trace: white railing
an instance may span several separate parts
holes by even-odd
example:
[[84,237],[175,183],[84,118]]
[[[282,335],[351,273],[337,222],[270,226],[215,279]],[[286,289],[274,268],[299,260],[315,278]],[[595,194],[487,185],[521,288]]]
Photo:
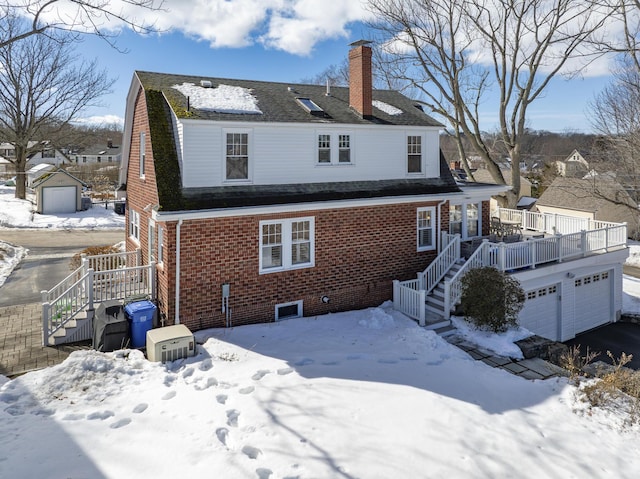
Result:
[[[428,294],[434,289],[450,269],[452,265],[458,261],[460,257],[460,235],[446,235],[452,238],[445,238],[449,241],[447,245],[433,262],[422,272],[418,274],[421,288]],[[445,239],[443,234],[443,240]]]
[[83,259],[87,259],[87,267],[97,271],[115,270],[119,268],[140,266],[141,262],[141,249],[136,249],[138,250],[127,252],[122,252],[88,256],[83,255]]
[[462,295],[462,286],[461,279],[469,270],[480,267],[485,266],[488,261],[489,244],[488,240],[483,242],[469,258],[455,275],[444,284],[444,311],[445,319],[449,319],[452,307],[459,301]]
[[527,230],[550,234],[560,234],[564,235],[586,231],[622,226],[624,224],[608,222],[582,217],[577,217],[559,214],[547,213],[541,213],[503,208],[499,208],[494,214],[499,217],[502,221],[513,223],[519,223],[523,230]]
[[420,279],[399,282],[398,280],[393,280],[393,299],[394,309],[400,311],[406,315],[418,321],[421,326],[425,326],[426,316],[426,310],[425,303],[426,297],[425,290],[420,288]]

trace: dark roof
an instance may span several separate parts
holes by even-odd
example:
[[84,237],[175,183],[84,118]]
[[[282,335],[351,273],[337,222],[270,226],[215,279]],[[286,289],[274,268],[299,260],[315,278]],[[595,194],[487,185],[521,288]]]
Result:
[[69,173],[65,170],[61,168],[56,167],[56,170],[49,171],[44,174],[35,180],[31,188],[35,188],[44,183],[54,176],[56,174],[60,174],[60,173],[64,174],[69,177],[81,184],[82,186],[87,187],[88,185],[80,179]]
[[[373,90],[373,100],[382,101],[401,110],[403,114],[391,115],[373,107],[373,118],[364,119],[349,106],[349,89],[345,87],[330,87],[330,95],[326,95],[326,86],[229,79],[136,71],[136,74],[145,89],[160,91],[165,95],[174,111],[179,117],[225,121],[262,122],[285,122],[402,125],[409,126],[428,126],[441,127],[442,125],[423,111],[418,104],[397,91],[387,90]],[[198,110],[190,106],[187,112],[187,98],[172,86],[188,82],[199,86],[201,80],[210,81],[214,88],[221,84],[246,88],[252,90],[262,114],[221,113],[208,110]],[[325,116],[311,114],[296,102],[296,98],[309,98],[325,112]]]
[[79,156],[86,155],[90,155],[95,156],[99,155],[110,156],[115,156],[121,153],[121,148],[116,145],[109,147],[103,144],[104,145],[94,145],[83,149],[79,152],[74,154]]

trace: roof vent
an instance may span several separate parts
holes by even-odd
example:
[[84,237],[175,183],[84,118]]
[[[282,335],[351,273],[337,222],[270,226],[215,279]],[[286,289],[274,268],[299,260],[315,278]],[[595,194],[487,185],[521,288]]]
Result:
[[312,101],[312,100],[308,98],[301,97],[297,97],[296,100],[307,112],[314,116],[318,116],[323,117],[325,116],[325,111]]
[[208,80],[201,80],[200,82],[200,86],[204,88],[211,88],[212,86],[212,82]]

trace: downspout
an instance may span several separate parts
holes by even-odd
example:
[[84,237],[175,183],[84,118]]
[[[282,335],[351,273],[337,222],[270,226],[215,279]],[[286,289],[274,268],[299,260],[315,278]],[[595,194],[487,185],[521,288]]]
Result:
[[180,324],[179,314],[180,298],[180,251],[181,227],[183,220],[179,219],[177,224],[176,231],[176,270],[175,293],[175,315],[174,324]]
[[438,251],[438,253],[442,253],[442,247],[441,226],[441,206],[445,204],[448,200],[442,200],[437,206],[437,215],[438,219],[437,226]]

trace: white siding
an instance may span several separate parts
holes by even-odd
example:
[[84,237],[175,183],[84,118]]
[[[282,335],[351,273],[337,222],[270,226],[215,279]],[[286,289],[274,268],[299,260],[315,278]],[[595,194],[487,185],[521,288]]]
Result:
[[[219,186],[224,184],[225,130],[241,130],[249,132],[250,168],[251,183],[257,185],[298,183],[400,179],[409,178],[406,171],[407,135],[421,135],[423,147],[423,173],[416,177],[439,177],[439,132],[437,128],[400,127],[394,126],[374,127],[357,125],[315,124],[264,124],[239,122],[227,123],[187,120],[178,120],[176,127],[180,163],[185,187]],[[317,135],[321,133],[333,134],[332,141],[337,141],[337,134],[349,134],[351,138],[351,164],[317,164]]]

